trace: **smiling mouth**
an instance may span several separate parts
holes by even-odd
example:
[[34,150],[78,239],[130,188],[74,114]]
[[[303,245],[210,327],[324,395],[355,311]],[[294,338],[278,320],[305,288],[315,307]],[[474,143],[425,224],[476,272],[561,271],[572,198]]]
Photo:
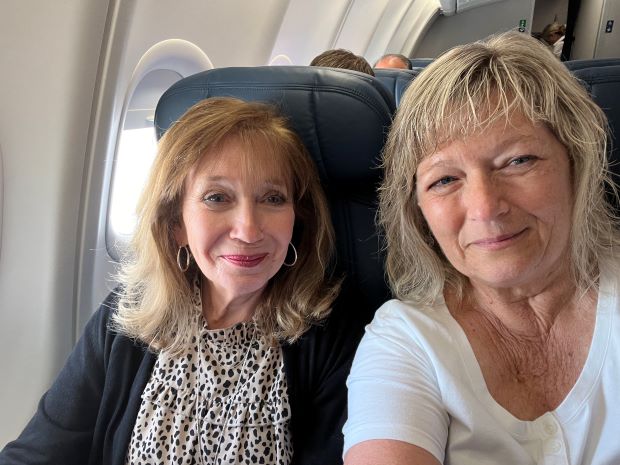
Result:
[[237,266],[246,267],[250,268],[259,265],[267,255],[265,252],[265,254],[251,255],[226,255],[222,256],[223,259],[232,264]]
[[478,246],[483,248],[492,249],[499,249],[509,245],[515,240],[519,238],[524,233],[526,229],[524,229],[514,234],[506,234],[494,237],[482,239],[477,241],[472,242],[471,246],[472,245]]

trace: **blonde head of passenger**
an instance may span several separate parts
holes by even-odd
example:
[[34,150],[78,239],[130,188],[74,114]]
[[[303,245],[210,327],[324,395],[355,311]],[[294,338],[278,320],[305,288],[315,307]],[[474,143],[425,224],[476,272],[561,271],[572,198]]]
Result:
[[175,229],[181,221],[181,206],[187,179],[193,169],[205,161],[217,163],[222,148],[231,141],[240,145],[244,154],[239,170],[249,179],[262,174],[284,179],[291,196],[295,217],[292,242],[298,252],[295,266],[283,266],[267,284],[254,317],[263,334],[274,339],[294,341],[316,320],[326,316],[337,289],[326,279],[334,248],[333,232],[327,205],[314,164],[299,138],[270,105],[229,98],[212,98],[201,101],[188,110],[161,138],[156,158],[138,206],[138,222],[128,255],[119,276],[121,284],[119,308],[114,317],[115,328],[157,350],[181,351],[189,342],[194,329],[196,307],[193,303],[193,282],[201,272],[193,260],[187,271],[182,271],[176,262],[179,245],[175,239]]
[[385,175],[380,191],[379,222],[384,231],[387,250],[387,274],[394,294],[397,298],[422,305],[431,304],[441,295],[445,285],[451,287],[457,295],[462,295],[465,278],[447,261],[432,235],[417,204],[416,193],[416,172],[420,162],[443,146],[471,135],[483,135],[486,129],[499,122],[509,125],[515,116],[523,116],[532,123],[545,125],[568,151],[574,197],[572,229],[570,233],[570,255],[573,277],[577,286],[585,290],[597,284],[598,264],[606,259],[618,242],[611,206],[606,200],[604,187],[610,180],[606,162],[606,120],[602,111],[591,99],[583,87],[543,44],[525,34],[510,32],[489,37],[482,41],[456,47],[445,53],[421,72],[405,93],[392,126],[384,152]]
[[550,45],[552,45],[561,37],[565,35],[566,31],[566,26],[560,23],[554,22],[546,25],[541,34],[543,40]]

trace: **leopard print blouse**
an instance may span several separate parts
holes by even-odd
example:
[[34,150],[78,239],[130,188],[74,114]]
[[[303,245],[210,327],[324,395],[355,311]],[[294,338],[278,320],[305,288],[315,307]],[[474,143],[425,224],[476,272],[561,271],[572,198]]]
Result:
[[290,409],[281,347],[271,345],[262,337],[253,322],[243,322],[227,329],[209,330],[201,318],[202,328],[192,342],[192,347],[182,355],[173,357],[165,352],[159,354],[150,379],[142,395],[142,401],[131,438],[126,460],[126,465],[159,464],[275,464],[288,465],[292,457],[292,446],[289,427]]

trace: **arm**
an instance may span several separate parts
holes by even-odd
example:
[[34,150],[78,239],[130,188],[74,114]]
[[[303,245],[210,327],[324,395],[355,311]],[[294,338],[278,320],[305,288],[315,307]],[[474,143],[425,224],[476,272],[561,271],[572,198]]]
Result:
[[0,465],[37,464],[51,464],[66,465],[87,463],[89,455],[105,377],[104,358],[104,348],[106,341],[108,315],[110,311],[104,303],[97,313],[92,317],[83,334],[51,388],[44,395],[40,401],[36,413],[19,437],[14,441],[8,444],[0,454]]
[[427,451],[417,446],[400,441],[392,440],[368,440],[355,445],[346,453],[344,465],[440,465],[440,462],[431,454]]
[[437,464],[443,461],[448,437],[449,416],[444,405],[432,358],[424,348],[428,342],[423,333],[412,321],[402,317],[405,306],[390,301],[379,310],[359,345],[347,383],[349,412],[347,422],[344,428],[346,465],[383,464]]

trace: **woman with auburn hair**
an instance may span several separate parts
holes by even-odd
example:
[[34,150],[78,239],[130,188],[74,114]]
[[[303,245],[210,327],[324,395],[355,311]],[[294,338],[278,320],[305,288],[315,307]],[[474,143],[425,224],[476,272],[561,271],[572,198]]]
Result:
[[615,400],[620,389],[620,295],[619,236],[614,214],[604,192],[610,181],[606,160],[606,119],[578,81],[536,40],[513,31],[450,50],[429,66],[410,85],[399,108],[384,152],[385,177],[381,188],[379,220],[387,241],[387,271],[395,298],[379,308],[358,349],[349,378],[349,417],[345,426],[345,464],[354,465],[383,463],[398,464],[604,464],[620,463],[620,444],[616,438],[620,422],[620,404]]
[[94,315],[60,375],[40,403],[38,411],[20,437],[0,452],[0,465],[23,463],[84,464],[201,463],[208,464],[340,462],[340,429],[346,403],[347,350],[335,341],[346,341],[334,320],[318,325],[327,316],[340,284],[330,277],[334,241],[329,212],[315,166],[297,135],[269,105],[228,98],[211,98],[194,105],[162,137],[152,171],[140,201],[138,226],[119,277],[121,284]]

